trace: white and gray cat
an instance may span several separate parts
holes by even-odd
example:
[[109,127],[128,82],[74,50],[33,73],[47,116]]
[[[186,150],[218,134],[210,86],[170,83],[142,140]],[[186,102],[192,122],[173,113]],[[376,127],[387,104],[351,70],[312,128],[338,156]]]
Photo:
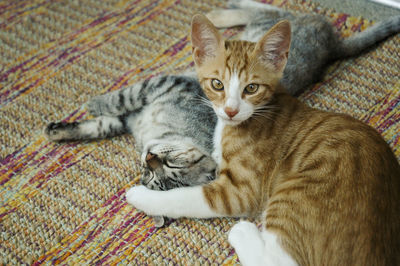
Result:
[[[52,141],[99,139],[129,133],[134,136],[143,164],[141,183],[151,189],[158,190],[167,190],[177,187],[198,185],[214,179],[217,166],[211,155],[213,147],[213,135],[216,119],[214,112],[207,101],[196,78],[189,75],[165,76],[153,78],[126,88],[96,97],[87,103],[88,110],[96,119],[70,123],[49,123],[44,132]],[[332,26],[324,17],[317,15],[296,15],[276,7],[251,1],[230,1],[232,9],[211,11],[207,16],[218,27],[229,27],[239,25],[247,25],[239,39],[256,42],[267,30],[279,20],[288,19],[292,26],[292,41],[288,61],[282,81],[283,84],[293,96],[318,79],[323,70],[323,66],[333,60],[355,55],[379,41],[400,31],[400,15],[378,23],[364,31],[344,40],[338,38]],[[196,104],[201,100],[205,104]]]
[[132,134],[136,142],[136,148],[140,154],[142,165],[141,183],[154,190],[168,190],[175,187],[188,186],[205,183],[215,178],[216,164],[210,155],[212,150],[212,137],[216,118],[211,108],[205,104],[199,104],[205,97],[197,80],[189,75],[179,76],[170,75],[152,78],[123,89],[95,97],[86,103],[86,107],[95,119],[78,122],[66,123],[51,123],[46,127],[45,132],[49,139],[55,141],[101,139],[128,133]]

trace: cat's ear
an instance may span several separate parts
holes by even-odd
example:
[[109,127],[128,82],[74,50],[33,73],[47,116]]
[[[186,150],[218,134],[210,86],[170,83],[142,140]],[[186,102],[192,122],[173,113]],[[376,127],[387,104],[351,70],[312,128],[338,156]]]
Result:
[[223,38],[211,21],[207,19],[204,15],[197,14],[192,18],[191,34],[192,48],[193,58],[198,67],[208,59],[215,58],[220,53],[222,48],[223,48],[224,42]]
[[257,44],[255,49],[256,57],[260,60],[262,64],[268,67],[273,67],[275,71],[279,72],[283,71],[283,70],[286,65],[288,57],[291,39],[291,29],[289,21],[283,20],[274,25],[260,40]]

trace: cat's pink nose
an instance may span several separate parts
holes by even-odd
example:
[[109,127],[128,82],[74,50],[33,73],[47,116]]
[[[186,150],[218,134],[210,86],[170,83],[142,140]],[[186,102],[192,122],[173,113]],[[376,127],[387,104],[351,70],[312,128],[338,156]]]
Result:
[[239,111],[237,109],[233,109],[229,107],[225,107],[224,110],[227,115],[231,118],[233,118]]

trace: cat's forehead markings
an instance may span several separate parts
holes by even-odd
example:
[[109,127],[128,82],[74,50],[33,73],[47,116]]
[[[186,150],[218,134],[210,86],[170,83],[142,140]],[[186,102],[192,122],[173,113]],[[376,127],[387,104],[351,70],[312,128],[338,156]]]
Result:
[[248,57],[246,56],[243,57],[244,61],[243,59],[243,64],[241,65],[239,65],[238,72],[238,76],[240,77],[243,75],[241,74],[246,74],[245,76],[247,77],[247,71],[245,71],[248,65]]
[[237,73],[238,77],[243,77],[246,81],[248,76],[247,70],[249,63],[250,55],[254,44],[246,42],[240,41],[228,41],[226,44],[226,50],[225,67],[226,65],[225,72],[229,72],[229,76],[233,76],[233,73]]
[[231,58],[231,54],[227,54],[229,55],[227,56],[225,62],[226,60],[225,65],[225,75],[228,74],[228,76],[231,76],[232,72],[230,60]]

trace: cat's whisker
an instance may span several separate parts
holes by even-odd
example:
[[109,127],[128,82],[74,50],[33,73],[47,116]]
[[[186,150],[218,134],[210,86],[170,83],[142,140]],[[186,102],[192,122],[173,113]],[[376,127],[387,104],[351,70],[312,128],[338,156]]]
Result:
[[265,106],[257,107],[254,112],[254,115],[262,116],[272,121],[275,121],[272,117],[281,115],[275,111],[277,108],[277,107],[273,105],[268,105],[270,106]]
[[270,113],[266,112],[255,112],[253,113],[254,117],[262,117],[274,122],[275,122],[275,118],[274,120],[273,115],[275,115],[275,113],[269,112]]
[[278,107],[274,105],[265,105],[263,106],[259,106],[255,107],[255,111],[259,111],[260,109],[260,111],[265,110],[276,110]]
[[254,113],[254,114],[269,115],[273,116],[274,115],[278,115],[278,113],[270,111],[256,111],[252,113]]
[[204,105],[208,107],[212,108],[212,105],[206,102],[202,101],[199,101],[196,103]]
[[212,102],[206,98],[198,94],[197,93],[193,99],[193,101],[201,103],[212,108],[213,106],[212,107]]
[[[262,117],[273,122],[275,122],[275,120],[270,117],[259,115],[258,116],[258,117]],[[254,116],[255,119],[257,116]]]

